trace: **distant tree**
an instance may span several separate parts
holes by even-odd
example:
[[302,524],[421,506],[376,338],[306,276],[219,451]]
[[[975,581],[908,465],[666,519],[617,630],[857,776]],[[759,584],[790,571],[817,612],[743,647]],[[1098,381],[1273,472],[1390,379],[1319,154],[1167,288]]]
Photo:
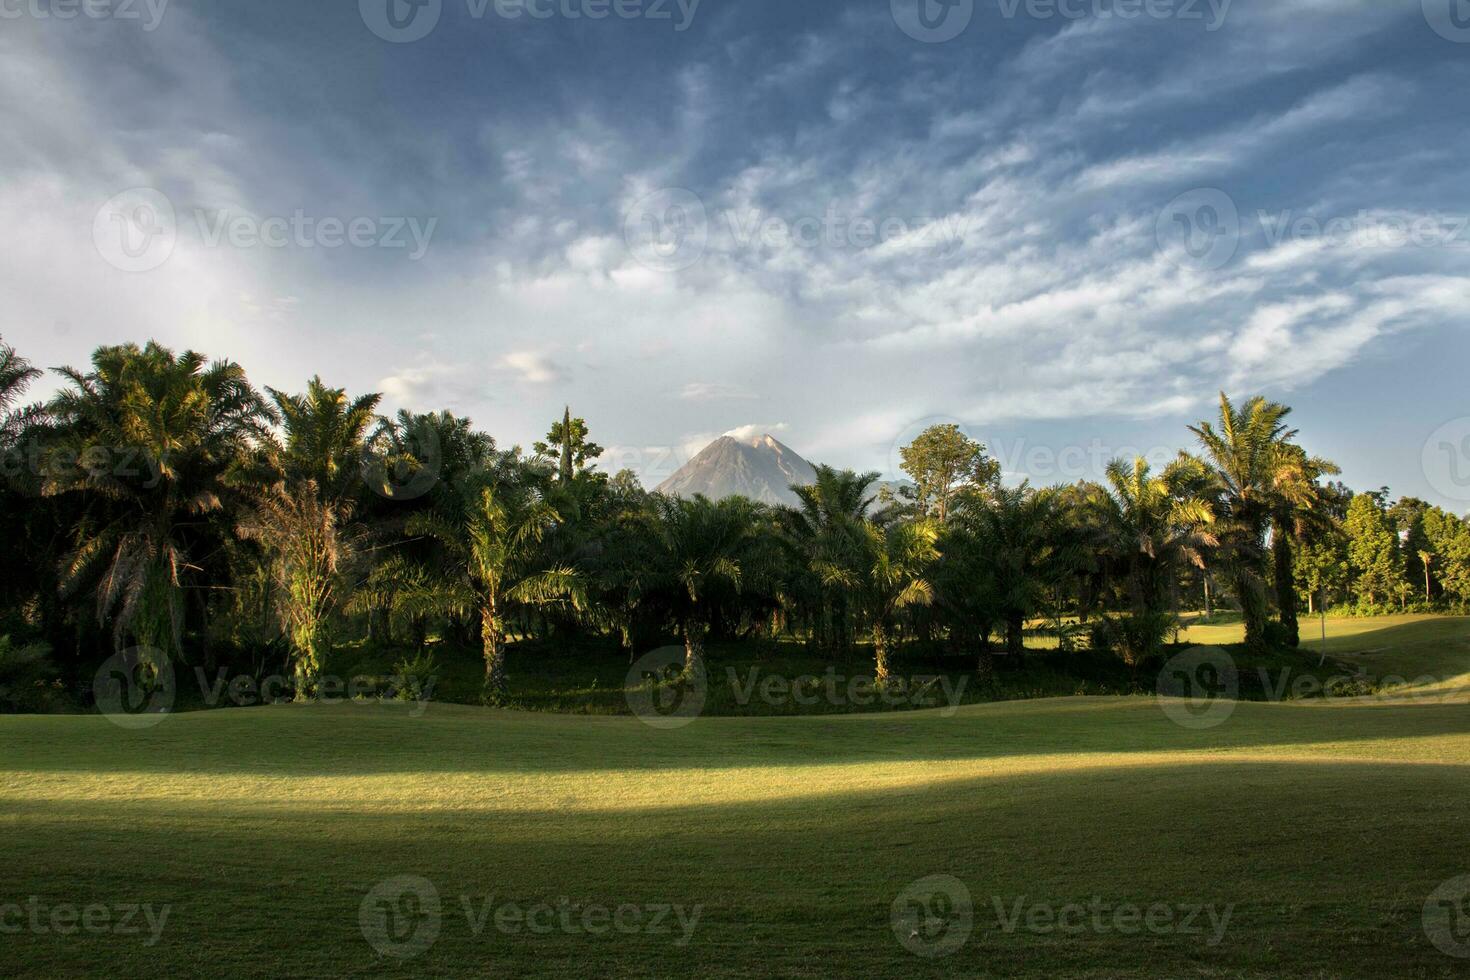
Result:
[[817,568],[827,584],[852,589],[872,629],[876,678],[879,684],[889,683],[895,618],[899,611],[911,607],[929,605],[933,600],[933,587],[928,577],[938,556],[936,544],[939,529],[933,522],[921,520],[916,522],[893,523],[883,528],[871,521],[861,524],[864,557],[856,575],[849,566],[818,562]]
[[1321,483],[1326,476],[1339,474],[1339,468],[1328,460],[1309,456],[1300,446],[1284,441],[1277,445],[1274,467],[1271,517],[1273,568],[1279,620],[1286,645],[1294,648],[1300,645],[1296,581],[1293,562],[1303,543],[1331,532],[1335,525],[1332,492]]
[[1361,601],[1371,605],[1397,594],[1396,585],[1403,580],[1401,564],[1399,560],[1397,536],[1391,527],[1380,498],[1370,493],[1356,495],[1351,502],[1344,528],[1348,539],[1349,560],[1355,576],[1353,586]]
[[997,486],[1000,474],[1000,464],[989,457],[985,445],[968,438],[957,424],[931,426],[900,451],[903,471],[914,481],[915,487],[904,489],[905,495],[914,500],[922,514],[935,516],[942,524],[948,520],[955,499],[958,495],[979,493]]
[[563,419],[553,423],[544,441],[534,442],[533,447],[536,454],[545,458],[558,460],[558,474],[563,483],[568,482],[603,455],[605,449],[589,440],[589,427],[583,418],[572,418],[569,407],[565,411]]
[[842,471],[821,464],[811,485],[792,485],[800,506],[781,510],[782,538],[791,554],[795,571],[790,583],[815,616],[814,635],[818,646],[835,655],[852,647],[851,622],[853,609],[849,589],[839,581],[851,582],[860,577],[868,557],[866,526],[876,498],[872,491],[879,474]]

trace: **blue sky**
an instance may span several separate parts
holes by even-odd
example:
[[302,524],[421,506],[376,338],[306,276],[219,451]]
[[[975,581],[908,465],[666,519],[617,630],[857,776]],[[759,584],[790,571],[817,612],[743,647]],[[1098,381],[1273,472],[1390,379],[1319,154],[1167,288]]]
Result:
[[1293,404],[1306,445],[1339,461],[1355,487],[1388,486],[1464,510],[1470,501],[1470,405],[1463,378],[1470,326],[1470,4],[1463,0],[1029,0],[927,0],[922,23],[914,1],[428,0],[422,8],[391,0],[215,3],[103,0],[77,16],[41,0],[0,0],[0,215],[4,220],[0,334],[40,365],[81,364],[98,343],[151,338],[243,362],[257,383],[296,390],[315,371],[336,386],[385,392],[386,406],[465,413],[505,443],[530,444],[569,401],[620,465],[655,483],[707,440],[729,430],[769,431],[815,461],[892,471],[896,446],[930,419],[955,420],[992,445],[1010,473],[1046,483],[1095,475],[1098,461],[1132,450],[1161,456],[1190,443],[1184,425],[1212,413],[1216,392],[1265,393]]

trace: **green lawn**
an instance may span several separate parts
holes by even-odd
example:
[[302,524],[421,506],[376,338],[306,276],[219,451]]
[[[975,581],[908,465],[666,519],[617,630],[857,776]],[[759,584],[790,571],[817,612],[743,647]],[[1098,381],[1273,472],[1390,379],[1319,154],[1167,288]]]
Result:
[[[336,704],[183,713],[136,732],[94,716],[0,716],[0,930],[0,975],[497,976],[1463,976],[1470,965],[1434,947],[1422,920],[1426,899],[1444,882],[1470,872],[1470,703],[1459,694],[1405,702],[1379,699],[1239,704],[1225,722],[1208,730],[1177,726],[1153,697],[1074,698],[961,706],[957,712],[702,718],[679,730],[656,730],[631,717],[499,712],[469,707]],[[1416,673],[1470,668],[1465,620],[1376,621],[1378,633],[1339,631],[1334,654],[1376,657]],[[442,911],[402,921],[439,924],[437,942],[411,961],[383,957],[366,939],[359,917],[375,884],[405,874],[432,882]],[[952,956],[927,959],[904,948],[957,928],[965,906],[934,904],[933,930],[894,929],[891,907],[910,884],[936,874],[956,877],[969,893],[974,933]],[[41,906],[170,907],[154,946],[147,926],[128,935],[30,925],[24,907],[33,895]],[[623,909],[628,930],[590,934],[610,916]],[[1048,908],[1069,916],[1067,931],[1046,930]],[[515,910],[533,914],[550,931],[528,932]],[[490,914],[477,936],[463,899],[473,915]],[[1129,910],[1157,913],[1149,930]]]

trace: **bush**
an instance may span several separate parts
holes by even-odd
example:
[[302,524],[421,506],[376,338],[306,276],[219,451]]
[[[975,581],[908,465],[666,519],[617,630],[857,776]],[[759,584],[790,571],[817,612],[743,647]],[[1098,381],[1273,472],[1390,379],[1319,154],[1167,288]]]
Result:
[[0,636],[0,711],[11,713],[35,713],[61,710],[68,704],[56,665],[50,660],[50,648],[43,643],[17,647],[8,636]]
[[394,666],[394,673],[400,682],[396,695],[398,700],[407,701],[430,701],[438,672],[438,666],[433,654],[425,650],[420,650],[413,658],[403,657]]
[[1150,659],[1162,653],[1166,640],[1178,627],[1178,621],[1171,613],[1160,613],[1133,614],[1114,617],[1106,616],[1092,626],[1092,643],[1095,649],[1111,651],[1135,670]]

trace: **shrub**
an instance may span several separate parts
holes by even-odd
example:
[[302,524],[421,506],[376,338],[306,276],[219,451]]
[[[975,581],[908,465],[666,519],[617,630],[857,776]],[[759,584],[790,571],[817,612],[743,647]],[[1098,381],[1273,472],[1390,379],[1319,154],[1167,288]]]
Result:
[[50,659],[50,648],[43,643],[17,647],[8,636],[0,636],[0,711],[11,713],[56,711],[66,706],[66,697],[56,666]]
[[438,671],[438,666],[433,654],[425,650],[420,650],[413,658],[403,657],[394,666],[394,672],[400,683],[396,696],[399,701],[420,701],[431,700],[432,691]]
[[1126,664],[1136,671],[1142,664],[1161,653],[1167,639],[1178,628],[1178,621],[1171,613],[1152,613],[1123,615],[1115,617],[1106,616],[1093,625],[1092,640],[1094,648],[1113,652]]

